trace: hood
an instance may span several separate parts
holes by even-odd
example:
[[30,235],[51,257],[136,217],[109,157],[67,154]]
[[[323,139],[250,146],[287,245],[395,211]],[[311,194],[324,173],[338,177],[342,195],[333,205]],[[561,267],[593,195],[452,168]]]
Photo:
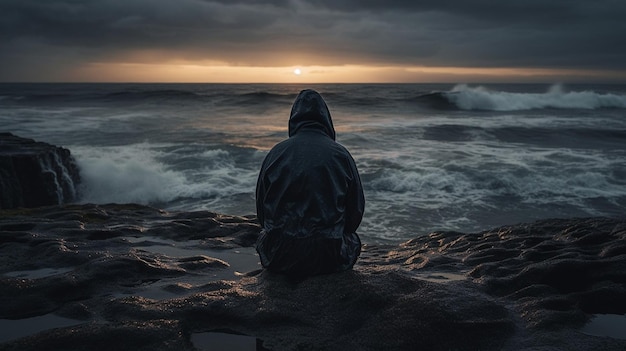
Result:
[[303,90],[298,95],[292,107],[289,122],[289,137],[295,135],[299,130],[307,128],[312,128],[321,130],[333,140],[335,140],[335,132],[330,113],[326,104],[320,94],[313,90]]

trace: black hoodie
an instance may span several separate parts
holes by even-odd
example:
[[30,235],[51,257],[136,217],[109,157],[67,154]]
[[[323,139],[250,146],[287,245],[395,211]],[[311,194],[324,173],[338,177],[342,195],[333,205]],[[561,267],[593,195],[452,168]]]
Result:
[[262,165],[257,184],[256,195],[257,215],[263,231],[257,243],[257,249],[264,267],[280,272],[309,275],[347,269],[352,267],[360,252],[360,241],[356,232],[362,218],[365,202],[360,178],[353,158],[346,149],[335,141],[335,133],[330,113],[322,97],[314,90],[303,90],[293,104],[289,121],[289,138],[278,144],[268,153]]

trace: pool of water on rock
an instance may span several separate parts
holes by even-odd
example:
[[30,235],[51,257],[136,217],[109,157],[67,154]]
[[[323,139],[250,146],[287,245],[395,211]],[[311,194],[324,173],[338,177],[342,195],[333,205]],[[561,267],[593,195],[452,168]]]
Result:
[[196,349],[203,351],[270,351],[263,347],[263,341],[251,336],[221,332],[212,331],[212,332],[193,333],[191,336],[191,341]]
[[121,239],[130,241],[135,249],[163,255],[173,258],[181,258],[197,256],[205,256],[218,259],[226,262],[229,267],[224,270],[216,270],[213,275],[217,279],[232,279],[241,274],[257,269],[261,268],[259,261],[258,255],[253,247],[242,247],[235,249],[228,249],[220,250],[204,248],[199,248],[200,240],[190,240],[181,242],[154,237],[144,236],[146,237],[122,237]]
[[234,280],[247,273],[261,268],[258,255],[253,247],[241,247],[234,249],[225,249],[221,250],[205,248],[200,248],[201,244],[200,240],[190,240],[183,242],[148,236],[141,237],[125,237],[119,238],[129,242],[135,250],[147,252],[157,256],[162,255],[166,257],[162,262],[167,264],[167,260],[179,261],[191,258],[205,257],[209,259],[215,259],[220,261],[216,268],[212,269],[191,270],[181,277],[164,278],[146,283],[141,286],[135,286],[127,292],[123,291],[113,296],[115,297],[138,296],[151,299],[166,299],[178,297],[194,292],[193,289],[205,284],[210,281],[223,280]]
[[16,320],[0,319],[0,343],[35,334],[39,332],[55,328],[67,327],[80,324],[85,322],[57,316],[53,314],[47,314],[40,316]]
[[626,315],[606,314],[596,314],[580,331],[588,335],[613,338],[626,340]]

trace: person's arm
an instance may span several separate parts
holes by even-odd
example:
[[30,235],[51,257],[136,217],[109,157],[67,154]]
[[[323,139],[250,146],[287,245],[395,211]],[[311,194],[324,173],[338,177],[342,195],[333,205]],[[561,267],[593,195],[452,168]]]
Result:
[[265,167],[265,162],[263,162],[257,181],[255,196],[256,196],[256,207],[257,217],[258,221],[262,228],[264,228],[265,217],[264,212],[264,206],[265,188],[264,179]]
[[360,224],[364,213],[365,201],[363,189],[360,177],[355,163],[352,157],[349,156],[350,171],[351,177],[351,181],[348,188],[346,207],[346,222],[345,229],[346,233],[352,233],[356,231]]

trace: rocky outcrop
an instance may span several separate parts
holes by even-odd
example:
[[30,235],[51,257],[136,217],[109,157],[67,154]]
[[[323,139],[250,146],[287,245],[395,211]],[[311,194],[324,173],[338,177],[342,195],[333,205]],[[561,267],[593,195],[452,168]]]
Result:
[[479,233],[436,232],[398,245],[364,244],[362,255],[352,271],[293,281],[261,271],[253,246],[260,230],[255,218],[223,215],[206,211],[188,212],[168,212],[143,205],[71,205],[0,211],[0,323],[0,327],[17,329],[47,321],[48,327],[19,336],[11,335],[0,341],[1,350],[195,350],[202,347],[193,343],[196,335],[216,331],[244,334],[258,339],[259,349],[282,350],[530,350],[619,351],[626,349],[626,339],[587,335],[580,329],[596,314],[626,314],[626,220],[609,218],[564,219],[502,227]]
[[415,272],[445,269],[463,271],[488,294],[509,299],[518,309],[530,328],[551,328],[580,323],[592,314],[626,314],[626,219],[594,218],[554,219],[503,227],[479,233],[463,233],[445,232],[435,233],[403,243],[400,250],[395,250],[386,256],[390,262]]
[[76,189],[80,179],[79,171],[73,158],[68,149],[16,136],[10,133],[0,133],[0,208],[34,207],[67,203],[73,201],[77,196]]

